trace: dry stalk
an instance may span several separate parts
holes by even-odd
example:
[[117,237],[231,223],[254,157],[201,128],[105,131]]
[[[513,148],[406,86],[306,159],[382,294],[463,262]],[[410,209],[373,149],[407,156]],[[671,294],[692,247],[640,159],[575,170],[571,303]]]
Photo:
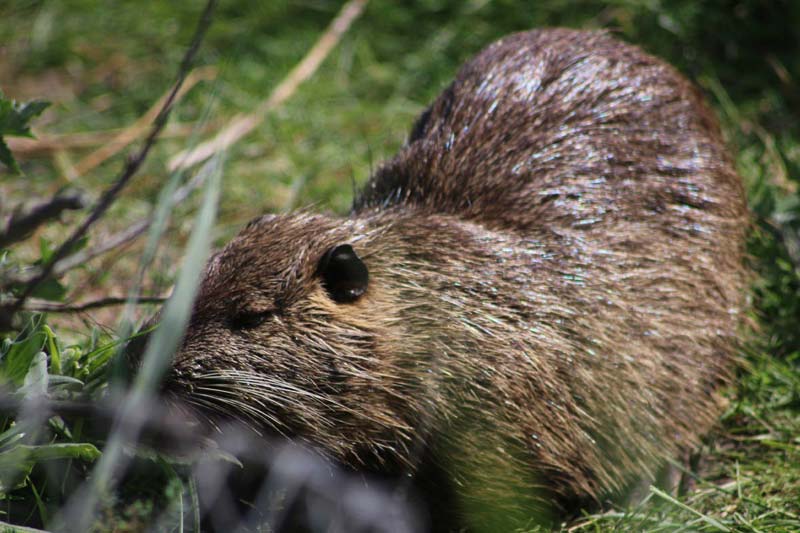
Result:
[[354,21],[362,12],[369,0],[351,0],[345,4],[336,17],[306,55],[275,88],[267,99],[263,100],[252,113],[245,115],[239,114],[213,138],[198,145],[192,149],[181,151],[169,160],[168,167],[170,171],[188,168],[205,161],[220,151],[226,150],[261,124],[267,114],[279,106],[295,93],[300,84],[312,76]]
[[177,91],[171,90],[160,97],[158,101],[152,105],[148,111],[132,124],[118,134],[108,143],[80,160],[75,166],[75,170],[78,175],[84,175],[144,135],[154,122],[169,101],[171,106],[181,99],[195,85],[199,82],[213,79],[217,73],[217,68],[213,66],[208,66],[196,69],[186,75],[183,83],[179,86]]
[[[54,152],[91,148],[109,143],[123,132],[134,126],[126,128],[59,134],[37,134],[36,138],[13,137],[5,140],[15,156],[21,159],[39,154],[46,154]],[[213,124],[208,124],[201,126],[191,123],[170,123],[165,127],[160,136],[162,138],[169,138],[184,137],[199,131],[204,133],[215,128]]]
[[24,305],[24,309],[28,311],[56,313],[72,313],[81,312],[93,309],[122,305],[130,303],[138,305],[145,304],[162,303],[166,300],[167,296],[143,296],[132,299],[123,297],[107,297],[80,303],[68,304],[61,303],[38,299],[29,299]]

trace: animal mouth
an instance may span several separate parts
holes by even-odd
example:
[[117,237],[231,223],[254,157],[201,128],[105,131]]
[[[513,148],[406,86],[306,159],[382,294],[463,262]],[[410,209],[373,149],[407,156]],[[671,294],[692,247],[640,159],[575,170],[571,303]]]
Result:
[[296,388],[281,381],[256,374],[231,370],[219,370],[190,375],[185,375],[179,371],[171,370],[162,387],[162,393],[205,425],[219,431],[222,426],[235,422],[243,424],[259,434],[270,434],[287,438],[295,437],[297,428],[292,428],[287,422],[290,418],[287,411],[298,396]]

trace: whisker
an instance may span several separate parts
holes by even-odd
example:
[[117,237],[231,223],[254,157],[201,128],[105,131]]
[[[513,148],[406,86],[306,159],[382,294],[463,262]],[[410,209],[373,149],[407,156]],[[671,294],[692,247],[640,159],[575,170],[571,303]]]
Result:
[[[266,423],[283,436],[289,438],[281,429],[281,425],[286,429],[286,425],[269,413],[265,411],[258,409],[253,406],[236,399],[230,398],[224,398],[224,403],[220,402],[220,398],[216,396],[204,394],[200,392],[196,394],[197,399],[201,401],[214,410],[223,414],[230,415],[230,411],[220,409],[221,405],[237,407],[240,410],[255,422],[262,424]],[[203,398],[211,401],[203,401]]]

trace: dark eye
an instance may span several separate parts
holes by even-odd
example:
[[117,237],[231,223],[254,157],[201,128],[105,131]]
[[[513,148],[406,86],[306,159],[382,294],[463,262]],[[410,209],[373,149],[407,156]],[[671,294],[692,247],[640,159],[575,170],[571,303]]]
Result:
[[237,330],[241,330],[254,329],[262,324],[275,313],[272,309],[265,311],[239,311],[231,318],[231,328]]
[[323,284],[331,298],[338,303],[349,303],[357,300],[366,292],[369,279],[369,273],[367,268],[351,246],[346,244],[333,247],[326,252],[321,259],[318,266],[318,273],[322,278]]

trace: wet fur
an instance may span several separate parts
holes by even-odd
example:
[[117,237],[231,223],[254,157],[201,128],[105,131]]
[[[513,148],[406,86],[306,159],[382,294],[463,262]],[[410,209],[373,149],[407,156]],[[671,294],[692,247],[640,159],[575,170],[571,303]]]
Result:
[[[207,417],[236,417],[263,431],[305,440],[349,467],[395,475],[434,465],[443,472],[467,524],[502,515],[516,525],[565,501],[603,498],[621,491],[643,476],[654,476],[664,459],[696,444],[721,413],[715,390],[729,380],[744,303],[743,241],[747,218],[741,183],[733,168],[714,120],[695,89],[668,65],[604,33],[555,29],[511,35],[485,49],[461,69],[455,80],[417,121],[407,144],[368,181],[347,219],[302,212],[261,218],[251,223],[210,262],[187,334],[166,386],[172,396],[199,408]],[[322,286],[315,268],[327,249],[349,242],[370,270],[368,293],[352,304],[335,304]],[[243,309],[274,311],[266,323],[252,330],[235,330],[230,318]]]

